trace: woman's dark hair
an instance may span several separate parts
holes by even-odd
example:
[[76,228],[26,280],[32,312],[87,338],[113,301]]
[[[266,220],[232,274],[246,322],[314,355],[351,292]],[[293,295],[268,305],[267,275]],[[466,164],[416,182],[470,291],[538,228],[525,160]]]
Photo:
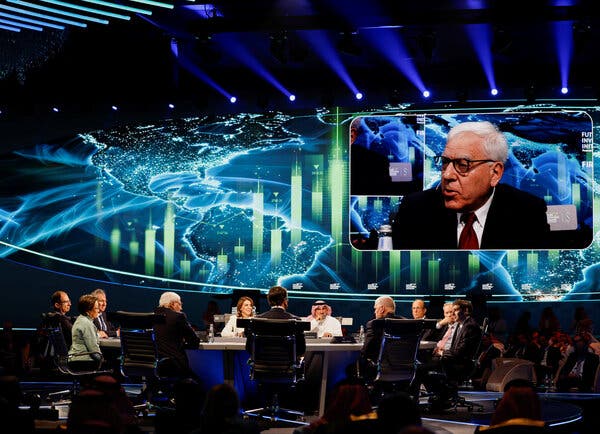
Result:
[[85,294],[80,297],[78,303],[78,310],[80,314],[86,314],[94,309],[95,303],[97,302],[97,298],[94,296],[90,294]]

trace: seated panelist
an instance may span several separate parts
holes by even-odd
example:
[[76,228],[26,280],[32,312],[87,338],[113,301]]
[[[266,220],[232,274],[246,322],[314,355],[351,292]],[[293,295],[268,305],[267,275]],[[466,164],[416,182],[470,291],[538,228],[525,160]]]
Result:
[[338,319],[331,316],[332,310],[330,306],[323,300],[317,300],[312,307],[310,316],[305,319],[311,323],[310,332],[316,332],[318,338],[324,338],[343,335],[340,321]]
[[244,328],[239,328],[236,324],[238,318],[244,319],[248,319],[253,317],[254,313],[254,303],[251,297],[243,296],[239,298],[237,304],[236,315],[232,315],[227,323],[221,332],[221,337],[244,337]]

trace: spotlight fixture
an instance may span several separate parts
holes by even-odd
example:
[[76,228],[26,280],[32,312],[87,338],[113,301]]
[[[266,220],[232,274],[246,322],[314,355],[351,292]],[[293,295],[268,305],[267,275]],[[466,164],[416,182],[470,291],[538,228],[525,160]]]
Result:
[[58,107],[52,107],[52,111],[55,113],[58,113],[60,111]]
[[234,104],[235,103],[237,102],[237,98],[235,96],[231,96],[229,99],[230,103]]
[[493,88],[490,90],[490,94],[493,96],[497,96],[499,92],[497,88]]
[[291,102],[294,102],[296,100],[296,96],[294,94],[290,94],[289,97],[288,97]]
[[423,97],[425,98],[429,98],[430,96],[431,95],[429,90],[424,90],[422,93]]
[[564,95],[566,95],[569,91],[568,87],[562,87],[561,89],[561,93]]
[[175,105],[171,103],[169,103],[168,106],[169,109],[174,109],[175,107]]
[[112,105],[111,108],[113,111],[117,111],[118,109],[119,108],[115,105]]
[[355,95],[355,97],[357,100],[361,100],[363,98],[363,94],[361,92],[357,92]]

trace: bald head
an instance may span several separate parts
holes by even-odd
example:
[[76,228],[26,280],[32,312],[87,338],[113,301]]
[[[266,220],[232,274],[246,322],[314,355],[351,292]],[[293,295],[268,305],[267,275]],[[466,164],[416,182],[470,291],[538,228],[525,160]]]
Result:
[[392,298],[388,296],[381,296],[376,299],[374,303],[374,312],[377,319],[386,317],[389,313],[395,313],[395,304]]

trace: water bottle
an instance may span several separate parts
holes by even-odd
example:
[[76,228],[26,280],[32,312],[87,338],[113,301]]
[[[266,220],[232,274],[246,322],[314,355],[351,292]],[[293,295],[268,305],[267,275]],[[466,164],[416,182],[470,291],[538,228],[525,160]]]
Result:
[[358,339],[360,343],[364,343],[365,339],[365,336],[364,327],[362,324],[359,329],[359,335]]
[[378,243],[378,250],[383,251],[388,251],[393,249],[392,234],[392,228],[390,224],[385,224],[380,226],[380,228],[378,232],[379,236]]
[[209,325],[208,336],[208,342],[210,343],[214,342],[214,325],[212,324]]

